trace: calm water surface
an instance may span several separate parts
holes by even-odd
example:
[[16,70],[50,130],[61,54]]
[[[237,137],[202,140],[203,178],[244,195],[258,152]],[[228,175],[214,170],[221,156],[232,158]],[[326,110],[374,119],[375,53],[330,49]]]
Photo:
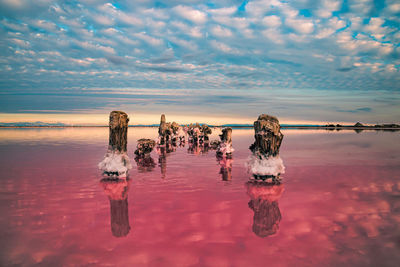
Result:
[[253,130],[233,129],[234,157],[232,161],[217,161],[214,151],[189,150],[188,146],[180,147],[163,157],[153,151],[151,157],[144,162],[135,162],[133,153],[138,138],[156,138],[157,128],[128,128],[128,151],[133,167],[128,181],[112,182],[104,181],[97,166],[106,152],[108,141],[108,128],[66,128],[62,129],[0,129],[0,165],[1,169],[0,206],[0,266],[236,266],[400,266],[400,134],[388,132],[363,132],[358,134],[351,131],[332,132],[309,130],[283,130],[284,137],[280,153],[286,167],[282,185],[269,186],[249,184],[245,162],[251,153],[248,148],[253,141]]

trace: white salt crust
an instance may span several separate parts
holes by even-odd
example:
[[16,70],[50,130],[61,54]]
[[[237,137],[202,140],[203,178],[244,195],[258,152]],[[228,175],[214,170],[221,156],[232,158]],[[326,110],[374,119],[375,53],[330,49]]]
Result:
[[118,151],[107,151],[107,152],[103,160],[98,165],[99,169],[106,173],[118,173],[119,178],[120,177],[126,177],[128,172],[132,167],[130,161],[130,160],[126,152],[122,153]]

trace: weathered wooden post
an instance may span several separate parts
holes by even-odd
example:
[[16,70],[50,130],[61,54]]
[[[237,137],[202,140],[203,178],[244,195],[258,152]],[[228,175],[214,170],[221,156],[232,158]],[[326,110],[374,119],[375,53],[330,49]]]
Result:
[[154,160],[153,159],[150,154],[154,148],[156,144],[155,140],[149,139],[139,139],[137,143],[137,148],[134,153],[136,154],[135,160],[137,164],[139,172],[153,171],[152,170],[155,166]]
[[109,143],[107,152],[102,162],[100,162],[98,166],[102,170],[104,175],[110,176],[121,177],[119,178],[126,177],[128,172],[131,167],[130,160],[127,154],[127,137],[128,123],[129,119],[127,113],[120,111],[111,111],[109,119]]
[[124,237],[129,233],[130,229],[128,209],[128,193],[131,180],[127,179],[102,179],[101,184],[103,187],[104,191],[108,197],[110,202],[110,212],[111,228],[112,234],[116,237]]
[[161,145],[165,145],[165,144],[167,141],[167,136],[168,126],[166,122],[166,119],[164,114],[161,115],[161,116],[159,128],[158,132],[159,134],[159,138],[158,143]]
[[273,182],[280,179],[280,175],[284,173],[285,168],[282,160],[279,155],[279,149],[282,143],[283,135],[280,131],[280,125],[277,118],[269,115],[261,114],[254,123],[255,137],[255,142],[250,147],[250,149],[253,153],[247,164],[249,170],[255,179],[260,179],[265,180],[271,178]]
[[134,153],[138,156],[145,156],[150,154],[153,150],[156,144],[155,140],[142,138],[143,139],[139,139],[137,143],[137,148]]
[[228,128],[230,127],[222,129],[222,133],[220,136],[221,141],[218,146],[217,151],[217,156],[224,157],[231,157],[234,150],[232,147],[232,128]]

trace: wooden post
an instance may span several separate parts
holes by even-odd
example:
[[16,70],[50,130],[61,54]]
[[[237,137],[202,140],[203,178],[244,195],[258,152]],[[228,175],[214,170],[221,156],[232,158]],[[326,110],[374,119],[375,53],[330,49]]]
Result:
[[113,111],[110,113],[109,122],[109,149],[113,151],[127,152],[127,136],[128,124],[129,120],[128,116],[125,112],[119,111]]
[[127,137],[128,123],[129,119],[127,113],[120,111],[111,111],[109,119],[109,143],[107,152],[102,162],[99,163],[98,167],[102,170],[104,175],[109,176],[120,177],[118,178],[126,177],[128,172],[131,167],[130,160],[127,154]]
[[279,154],[279,149],[284,135],[280,131],[280,127],[279,120],[275,117],[263,114],[258,117],[258,120],[254,122],[255,138],[255,142],[250,148],[253,152],[257,152],[262,154],[266,156],[274,156]]
[[222,130],[222,134],[220,135],[221,141],[222,142],[228,143],[231,144],[232,142],[232,128],[225,128]]
[[164,145],[166,143],[167,139],[167,133],[168,127],[166,121],[165,115],[163,113],[161,116],[159,128],[158,132],[159,134],[159,143],[160,145]]
[[232,128],[228,128],[230,127],[222,129],[222,133],[220,136],[221,141],[219,145],[216,154],[217,152],[217,156],[224,157],[222,156],[231,157],[234,150],[232,147]]
[[280,125],[278,119],[273,116],[262,114],[258,118],[254,123],[255,137],[255,142],[249,147],[253,154],[248,160],[247,165],[254,178],[263,180],[272,179],[273,183],[279,181],[279,176],[284,173],[285,168],[282,160],[279,155],[279,150],[283,139],[283,135],[280,131]]

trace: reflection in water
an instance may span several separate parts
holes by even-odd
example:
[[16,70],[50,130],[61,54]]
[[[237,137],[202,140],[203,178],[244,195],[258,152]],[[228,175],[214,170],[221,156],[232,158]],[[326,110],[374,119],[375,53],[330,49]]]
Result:
[[141,156],[136,156],[135,159],[138,169],[139,172],[151,172],[155,168],[156,164],[154,160],[149,153],[145,155]]
[[175,144],[167,143],[165,145],[159,146],[156,147],[157,154],[159,155],[158,163],[161,170],[162,178],[163,180],[166,176],[167,165],[167,161],[166,159],[168,154],[176,151],[176,146]]
[[101,180],[101,184],[105,192],[109,199],[110,203],[111,225],[112,234],[116,237],[122,237],[127,236],[130,230],[128,208],[128,193],[131,181],[130,179],[110,179],[106,178]]
[[225,157],[219,156],[217,153],[217,160],[220,166],[220,172],[223,181],[228,181],[232,180],[232,167],[233,159],[230,157]]
[[209,143],[201,143],[203,144],[194,143],[190,142],[188,145],[188,150],[187,150],[189,154],[199,155],[202,154],[207,154],[210,149]]
[[[0,163],[2,172],[0,232],[0,266],[81,266],[96,262],[95,266],[135,266],[148,265],[167,266],[222,265],[231,266],[299,266],[397,266],[400,261],[400,179],[400,135],[396,133],[365,131],[358,135],[352,131],[327,133],[323,130],[286,130],[280,154],[288,168],[286,174],[282,174],[285,190],[278,202],[282,217],[276,234],[261,238],[252,231],[254,210],[247,205],[253,199],[247,193],[244,163],[251,153],[247,148],[254,140],[254,130],[233,129],[235,152],[231,182],[222,182],[214,151],[198,156],[188,155],[185,149],[168,157],[168,179],[156,183],[160,176],[158,166],[151,172],[133,177],[128,199],[129,222],[131,229],[125,238],[113,237],[110,226],[110,202],[104,192],[99,178],[89,179],[96,173],[93,164],[104,151],[104,139],[108,137],[108,129],[100,127],[49,129],[0,129]],[[136,128],[128,134],[130,145],[142,137],[156,138],[158,134],[156,128]],[[262,210],[263,204],[259,201],[251,205]],[[158,165],[158,155],[151,155]],[[255,217],[267,218],[259,212]]]
[[283,184],[273,184],[263,181],[253,181],[246,182],[247,192],[251,199],[248,204],[250,208],[254,211],[253,222],[252,228],[254,233],[258,236],[262,237],[266,237],[275,234],[279,228],[279,224],[281,220],[281,214],[278,202],[284,190]]

